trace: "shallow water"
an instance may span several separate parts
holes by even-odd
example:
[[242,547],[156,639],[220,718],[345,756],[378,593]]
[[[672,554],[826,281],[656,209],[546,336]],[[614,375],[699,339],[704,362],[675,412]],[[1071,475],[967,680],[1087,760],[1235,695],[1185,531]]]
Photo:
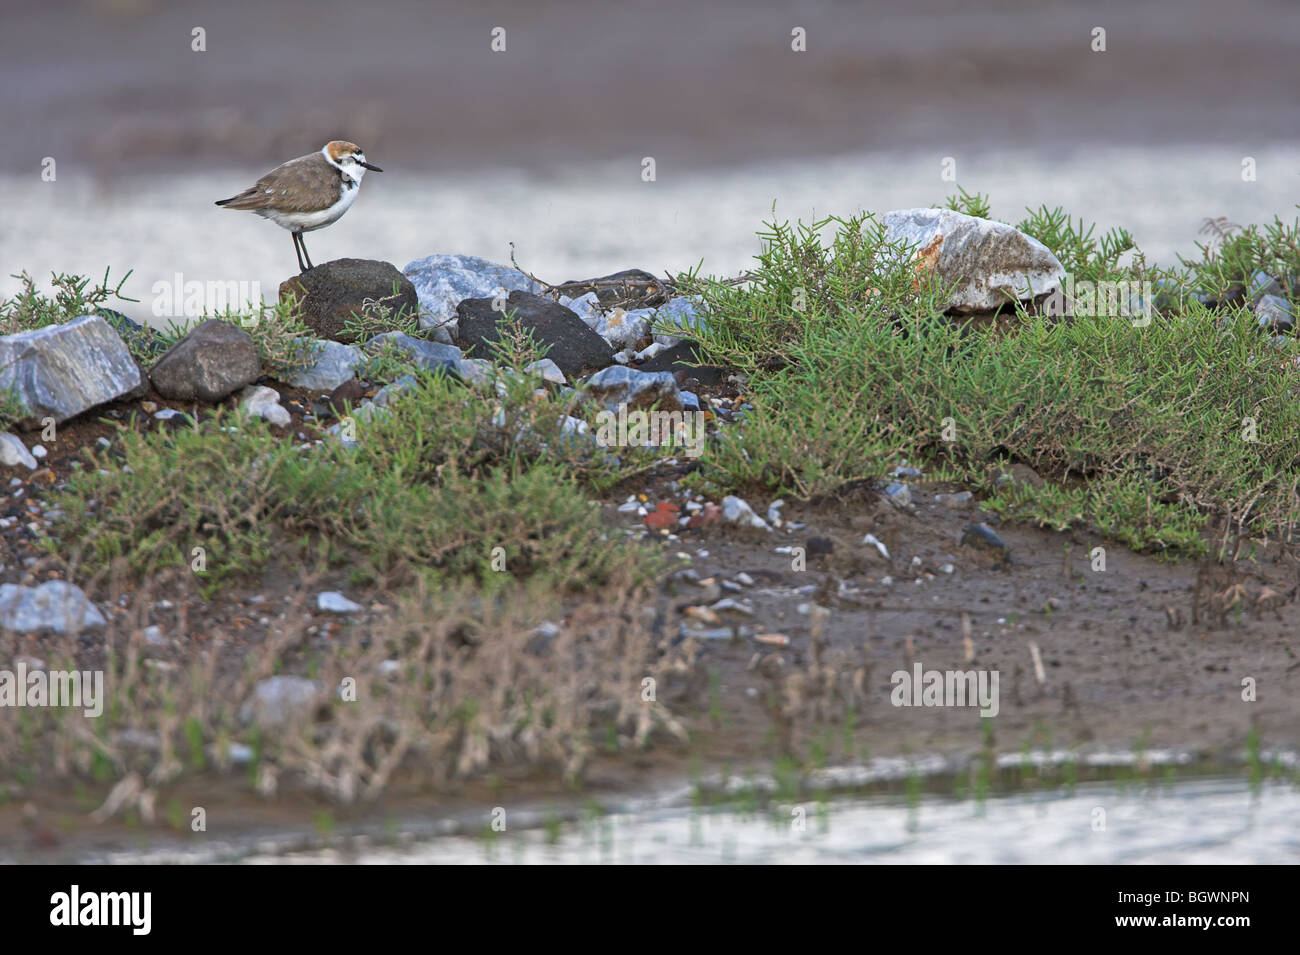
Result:
[[[585,165],[559,164],[546,176],[497,169],[449,176],[391,167],[366,179],[359,199],[341,222],[306,237],[312,257],[318,264],[339,257],[369,257],[404,265],[433,252],[467,253],[506,263],[514,241],[520,265],[551,282],[588,277],[628,267],[675,271],[702,263],[706,273],[734,274],[751,265],[759,246],[755,233],[772,214],[790,219],[935,204],[956,189],[940,178],[942,155],[871,154],[690,173],[661,165],[655,182],[642,182],[639,158]],[[177,273],[184,282],[242,283],[271,302],[295,265],[289,234],[263,219],[218,208],[212,202],[237,192],[265,169],[245,169],[96,182],[63,173],[51,184],[32,177],[0,176],[0,296],[19,286],[9,275],[25,269],[44,284],[53,270],[100,277],[109,265],[116,277],[135,270],[124,292],[142,301],[120,310],[157,324],[192,314],[173,308]],[[956,182],[968,190],[992,194],[994,217],[1016,221],[1026,206],[1059,205],[1100,225],[1128,227],[1151,261],[1174,265],[1176,254],[1194,255],[1203,218],[1225,216],[1237,224],[1295,218],[1297,193],[1292,148],[1277,146],[1253,150],[1258,180],[1241,181],[1242,150],[1191,147],[1089,148],[1075,143],[1056,152],[1000,151],[957,155]]]
[[367,848],[249,856],[249,863],[612,863],[673,864],[696,863],[949,863],[1100,863],[1296,863],[1300,858],[1300,829],[1294,823],[1300,808],[1300,793],[1290,784],[1269,784],[1254,792],[1244,780],[1220,778],[1122,789],[1108,783],[1079,785],[1071,795],[1060,791],[998,797],[983,801],[925,797],[909,805],[895,797],[844,798],[776,808],[767,813],[679,808],[615,814],[555,827],[499,834],[490,842],[481,837],[446,836],[398,848]]

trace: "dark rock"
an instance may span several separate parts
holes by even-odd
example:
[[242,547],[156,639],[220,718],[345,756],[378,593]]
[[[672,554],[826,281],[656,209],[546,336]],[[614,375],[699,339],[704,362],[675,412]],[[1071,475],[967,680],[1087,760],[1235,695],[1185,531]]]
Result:
[[326,403],[336,416],[341,416],[345,414],[347,405],[354,407],[358,406],[365,396],[365,388],[357,379],[353,378],[338,386],[329,396]]
[[279,293],[281,301],[290,295],[297,295],[299,316],[319,337],[347,343],[353,342],[355,337],[342,331],[348,321],[364,310],[373,315],[385,310],[391,314],[418,315],[420,306],[415,287],[409,279],[388,262],[344,258],[325,263],[281,283]]
[[629,310],[663,305],[668,298],[658,290],[656,277],[648,272],[634,268],[591,279],[567,281],[560,286],[564,293],[575,298],[589,291],[594,291],[601,303],[607,305],[618,304]]
[[1010,562],[1010,548],[986,523],[972,523],[965,527],[960,539],[962,545],[992,553],[1005,562]]
[[468,299],[458,305],[457,341],[471,357],[492,358],[489,344],[500,339],[500,325],[512,311],[520,327],[531,332],[534,340],[549,347],[546,355],[571,379],[614,365],[614,352],[607,342],[587,326],[573,311],[546,298],[513,290],[506,301],[504,312],[494,310],[492,298]]
[[1246,295],[1253,303],[1258,303],[1267,296],[1273,296],[1280,297],[1285,296],[1286,292],[1282,283],[1264,271],[1256,271],[1251,277]]
[[148,373],[154,387],[163,397],[176,400],[217,402],[257,379],[262,373],[259,357],[251,339],[245,331],[225,321],[213,319],[200,324],[164,354]]
[[835,549],[835,543],[830,537],[810,537],[806,543],[806,554],[813,557],[831,555]]
[[689,341],[682,341],[665,349],[638,367],[639,371],[650,372],[670,371],[678,377],[678,382],[684,384],[687,378],[694,379],[705,387],[716,387],[725,380],[729,370],[721,366],[711,363],[701,346],[697,343]]

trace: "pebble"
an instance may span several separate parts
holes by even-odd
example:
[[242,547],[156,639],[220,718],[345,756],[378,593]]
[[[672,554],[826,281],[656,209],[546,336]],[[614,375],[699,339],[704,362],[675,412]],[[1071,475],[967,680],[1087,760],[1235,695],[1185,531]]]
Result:
[[726,523],[739,524],[769,531],[771,527],[768,522],[757,516],[747,502],[741,498],[734,496],[725,496],[722,502],[723,518]]
[[885,487],[883,492],[887,500],[901,508],[908,508],[912,503],[912,497],[910,488],[906,483],[896,482],[892,482]]
[[946,493],[936,494],[934,497],[935,502],[949,508],[954,508],[962,506],[971,501],[973,497],[972,493],[968,491],[953,493]]
[[885,544],[875,537],[875,535],[869,533],[864,536],[862,543],[868,545],[873,546],[881,555],[885,560],[890,560],[890,555]]
[[318,609],[325,612],[344,614],[354,613],[362,611],[363,607],[347,598],[338,591],[321,592],[317,599]]

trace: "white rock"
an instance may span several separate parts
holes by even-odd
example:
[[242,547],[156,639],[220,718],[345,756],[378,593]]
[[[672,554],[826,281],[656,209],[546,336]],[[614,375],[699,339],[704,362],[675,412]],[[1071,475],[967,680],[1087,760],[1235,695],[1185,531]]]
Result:
[[770,531],[771,528],[768,523],[756,514],[748,503],[741,498],[734,496],[725,496],[722,503],[723,518],[725,522]]
[[887,561],[891,558],[885,545],[872,534],[868,533],[863,537],[863,543],[874,547]]
[[38,462],[19,437],[11,433],[1,433],[0,438],[0,463],[6,466],[16,466],[21,464],[29,469],[35,469]]
[[364,611],[362,606],[347,598],[340,592],[331,591],[319,593],[317,600],[318,609],[322,611],[339,614],[348,614]]
[[294,719],[308,715],[312,708],[326,695],[322,683],[304,677],[281,675],[265,679],[258,683],[249,699],[245,701],[240,711],[240,717],[245,723],[254,722],[265,728],[280,726]]
[[408,264],[403,271],[415,287],[421,309],[420,324],[422,328],[434,328],[438,341],[452,343],[458,323],[457,305],[463,300],[473,298],[491,298],[501,293],[516,290],[540,295],[542,287],[512,267],[500,265],[474,256],[451,254],[435,254]]
[[35,587],[10,584],[0,585],[0,629],[27,632],[47,630],[60,634],[106,625],[106,619],[80,588],[64,581],[52,580]]
[[883,220],[888,242],[905,242],[912,249],[910,260],[943,283],[954,286],[947,307],[963,311],[988,311],[1014,300],[1025,300],[1059,289],[1066,270],[1045,245],[1006,224],[943,209],[916,208],[886,213]]
[[320,339],[298,339],[305,346],[314,346],[316,358],[311,365],[294,371],[284,382],[294,387],[326,392],[332,391],[355,376],[356,369],[364,362],[365,356],[360,348],[338,342]]
[[288,426],[292,420],[289,412],[279,404],[279,393],[267,386],[250,386],[244,388],[240,397],[240,409],[246,413],[263,419],[278,427]]

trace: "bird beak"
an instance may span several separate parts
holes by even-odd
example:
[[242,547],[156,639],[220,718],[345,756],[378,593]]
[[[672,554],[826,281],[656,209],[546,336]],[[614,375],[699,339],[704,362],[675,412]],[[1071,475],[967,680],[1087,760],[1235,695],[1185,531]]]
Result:
[[384,171],[379,167],[368,162],[364,161],[360,161],[359,165],[369,170],[379,172]]

